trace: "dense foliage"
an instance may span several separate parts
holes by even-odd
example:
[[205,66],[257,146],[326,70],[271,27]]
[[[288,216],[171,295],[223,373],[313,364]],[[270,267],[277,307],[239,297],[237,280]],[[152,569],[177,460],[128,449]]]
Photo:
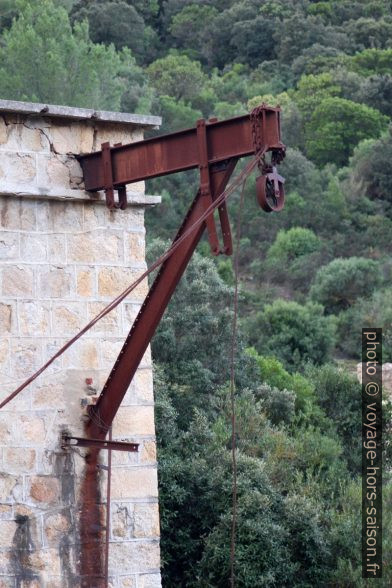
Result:
[[[241,315],[236,372],[238,483],[237,583],[239,587],[361,586],[360,537],[360,388],[355,378],[337,366],[336,359],[359,362],[361,327],[380,326],[384,329],[384,361],[392,361],[391,231],[392,227],[392,135],[388,127],[392,113],[392,6],[382,0],[97,0],[0,0],[0,97],[162,115],[164,132],[193,125],[199,117],[227,117],[245,113],[262,101],[283,106],[283,139],[289,147],[281,170],[286,179],[287,206],[279,215],[263,215],[254,199],[254,177],[247,184],[240,253]],[[157,333],[153,345],[158,434],[164,586],[228,586],[231,512],[230,409],[228,389],[233,271],[231,260],[208,259],[208,247],[202,243]],[[146,216],[151,260],[164,245],[154,238],[170,238],[178,226],[197,187],[196,172],[150,181],[147,190],[162,194],[163,203]],[[377,585],[391,586],[392,539],[390,535],[392,506],[391,485],[385,485],[384,577]],[[239,195],[232,197],[231,210],[236,214]]]

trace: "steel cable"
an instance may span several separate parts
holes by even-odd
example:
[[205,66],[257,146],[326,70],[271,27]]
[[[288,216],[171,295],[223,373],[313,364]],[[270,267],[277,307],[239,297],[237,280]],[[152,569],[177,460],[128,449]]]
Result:
[[234,277],[235,281],[234,286],[232,331],[230,361],[230,393],[231,415],[231,430],[232,470],[232,518],[230,548],[230,587],[235,588],[235,555],[236,539],[237,517],[237,470],[236,447],[236,421],[235,398],[235,368],[237,349],[238,300],[239,288],[239,254],[241,234],[242,218],[245,190],[247,176],[243,181],[237,218],[236,237],[233,263],[234,267]]

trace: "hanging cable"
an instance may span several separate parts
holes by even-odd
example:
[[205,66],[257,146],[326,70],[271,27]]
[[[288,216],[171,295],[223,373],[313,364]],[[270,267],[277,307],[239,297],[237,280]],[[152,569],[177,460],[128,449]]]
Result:
[[222,194],[217,197],[201,216],[181,237],[174,241],[168,250],[163,254],[136,280],[126,289],[110,303],[83,328],[73,337],[69,340],[38,370],[27,379],[0,403],[0,410],[44,372],[47,368],[100,320],[121,303],[147,276],[161,265],[165,260],[169,258],[185,239],[213,213],[228,197],[248,176],[258,164],[265,152],[264,148],[250,161]]
[[230,587],[235,588],[235,555],[236,539],[237,517],[237,470],[236,447],[236,422],[235,399],[235,366],[237,350],[237,334],[238,312],[239,271],[239,254],[241,234],[242,216],[247,175],[243,181],[242,186],[237,221],[235,248],[233,261],[235,281],[233,303],[233,315],[230,364],[230,393],[231,415],[231,440],[232,462],[232,519],[231,530],[230,553]]

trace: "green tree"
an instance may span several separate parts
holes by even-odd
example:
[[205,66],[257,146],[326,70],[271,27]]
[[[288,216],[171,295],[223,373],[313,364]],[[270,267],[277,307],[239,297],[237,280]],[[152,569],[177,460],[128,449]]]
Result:
[[310,367],[306,375],[310,378],[314,386],[315,394],[321,407],[332,422],[337,435],[341,440],[345,457],[349,466],[353,472],[359,473],[361,461],[360,446],[361,414],[361,403],[360,384],[356,377],[331,365],[326,365],[317,369]]
[[311,15],[305,15],[299,10],[294,14],[286,17],[283,21],[275,38],[279,46],[277,51],[279,59],[285,63],[292,63],[294,59],[301,55],[303,51],[315,44],[342,49],[348,48],[348,42],[347,38],[343,32],[337,28],[325,25],[320,17]]
[[72,29],[66,9],[53,4],[52,0],[42,0],[42,2],[33,2],[23,1],[18,4],[20,10],[10,29],[3,32],[0,47],[0,92],[3,98],[57,103],[84,107],[120,110],[122,96],[132,79],[140,74],[128,49],[118,55],[113,46],[106,47],[92,43],[88,34],[87,22],[77,23]]
[[338,343],[340,349],[350,356],[359,360],[361,357],[361,328],[377,325],[383,329],[383,361],[388,362],[392,361],[392,288],[387,288],[374,291],[369,298],[360,298],[347,310],[339,314],[338,321]]
[[363,82],[359,91],[358,101],[363,102],[368,105],[391,117],[392,115],[392,74],[383,74],[381,75],[374,75],[369,77]]
[[267,256],[267,261],[272,265],[286,265],[302,256],[312,253],[320,249],[320,240],[313,231],[302,227],[294,227],[286,231],[282,230],[279,231],[275,240],[268,251]]
[[311,229],[300,227],[294,227],[286,231],[282,229],[278,231],[276,238],[267,253],[265,266],[269,277],[280,283],[292,284],[294,289],[303,291],[307,291],[309,282],[312,279],[321,260],[321,256],[322,244],[320,240]]
[[292,374],[285,370],[282,363],[275,357],[267,357],[259,355],[254,348],[250,348],[246,351],[256,360],[259,369],[259,373],[261,382],[266,383],[271,387],[276,388],[282,391],[286,390],[295,392],[295,405],[296,409],[304,412],[308,410],[313,402],[314,394],[314,389],[312,383],[300,373],[296,372]]
[[313,300],[325,306],[326,312],[338,312],[346,309],[353,305],[357,298],[364,296],[368,296],[381,285],[382,277],[379,264],[370,259],[355,257],[348,258],[337,258],[325,266],[321,267],[317,273],[313,284],[310,291],[310,295]]
[[383,19],[369,18],[362,17],[351,21],[347,25],[346,32],[352,43],[359,51],[367,48],[376,49],[384,49],[388,47],[389,42],[392,32],[392,24],[390,20]]
[[8,28],[12,23],[12,19],[16,16],[17,12],[17,8],[15,4],[15,0],[0,0],[0,33],[4,28]]
[[315,110],[306,129],[306,147],[308,155],[319,165],[324,165],[331,162],[341,166],[347,164],[349,157],[352,153],[354,148],[361,140],[372,137],[378,137],[386,126],[388,119],[378,111],[362,104],[358,104],[339,97],[331,97],[323,100]]
[[183,55],[171,54],[163,58],[157,60],[150,65],[147,69],[147,73],[152,84],[160,94],[171,96],[177,101],[182,99],[186,101],[195,98],[200,92],[202,87],[205,82],[205,76],[203,73],[199,62],[193,61]]
[[327,98],[335,97],[341,95],[341,87],[335,81],[331,73],[328,72],[319,74],[302,76],[298,83],[297,88],[292,94],[293,98],[300,110],[304,120],[306,122],[310,121],[314,112],[321,102]]
[[[194,108],[182,99],[177,100],[171,96],[162,95],[154,100],[155,112],[161,116],[163,120],[161,131],[166,132],[171,132],[195,126],[196,121],[202,117],[202,112],[199,110]],[[173,182],[170,177],[160,182],[158,180],[158,190],[161,190],[164,185],[173,186]],[[179,182],[179,184],[185,187],[185,182]],[[188,191],[192,185],[191,183],[187,188]],[[196,192],[196,188],[193,192]]]
[[354,153],[351,163],[351,183],[350,187],[353,193],[357,196],[365,195],[373,200],[388,204],[387,213],[392,203],[392,173],[388,162],[392,156],[392,134],[389,130],[387,134],[377,141],[371,141],[363,142]]
[[312,362],[320,365],[328,360],[335,342],[335,331],[334,324],[329,317],[323,317],[323,306],[311,302],[301,305],[295,302],[278,299],[271,304],[266,305],[263,310],[255,315],[253,323],[253,331],[249,336],[250,341],[255,347],[259,353],[266,355],[272,355],[278,358],[287,369],[303,369],[306,362]]
[[378,74],[392,74],[392,49],[384,49],[370,48],[356,54],[356,55],[344,58],[344,62],[353,70],[364,76],[368,76]]
[[[210,42],[209,25],[219,12],[215,7],[209,5],[191,4],[184,7],[181,11],[174,15],[169,30],[176,43],[176,46],[185,50],[190,57],[203,60],[206,51],[206,47]],[[192,46],[189,46],[189,39],[192,38]]]

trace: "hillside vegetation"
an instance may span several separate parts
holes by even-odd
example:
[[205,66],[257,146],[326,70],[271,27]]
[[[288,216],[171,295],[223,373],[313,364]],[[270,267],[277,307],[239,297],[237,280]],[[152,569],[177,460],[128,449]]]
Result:
[[[254,176],[247,182],[240,252],[240,323],[236,372],[236,394],[238,469],[238,521],[236,567],[238,588],[331,586],[351,588],[365,585],[361,577],[361,488],[360,473],[361,389],[356,379],[338,367],[337,359],[352,363],[360,360],[362,326],[384,327],[383,361],[392,361],[392,133],[392,2],[373,0],[241,0],[0,0],[0,98],[161,115],[165,132],[193,125],[198,118],[224,118],[248,112],[259,103],[281,104],[283,140],[289,148],[280,172],[286,177],[286,207],[280,214],[265,215],[256,203]],[[165,587],[224,587],[228,586],[231,512],[231,414],[228,384],[234,275],[231,258],[210,259],[208,243],[202,242],[153,341],[161,512],[163,581]],[[154,260],[177,230],[199,184],[196,171],[148,182],[147,192],[162,194],[162,204],[146,214],[150,261]],[[384,504],[384,578],[376,586],[392,586],[392,487],[385,473]],[[238,209],[238,193],[229,204],[233,220]],[[390,425],[390,405],[385,404],[386,436]],[[390,450],[386,442],[385,463],[390,468]]]

